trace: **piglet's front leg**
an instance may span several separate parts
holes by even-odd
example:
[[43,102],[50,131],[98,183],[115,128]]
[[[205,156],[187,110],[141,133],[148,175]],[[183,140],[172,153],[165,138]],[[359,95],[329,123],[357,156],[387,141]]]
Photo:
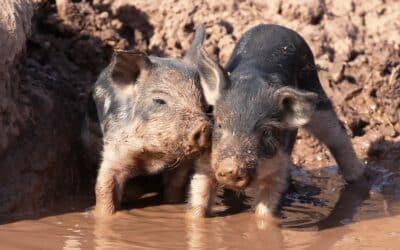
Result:
[[276,175],[272,175],[266,178],[259,182],[256,199],[255,208],[255,214],[257,218],[269,219],[274,217],[274,213],[278,207],[282,194],[287,188],[287,179],[288,171],[286,168],[282,168]]
[[190,184],[190,189],[188,203],[188,214],[187,214],[189,218],[201,218],[207,216],[210,212],[213,203],[215,198],[216,192],[217,184],[215,179],[211,168],[208,153],[196,161],[195,172]]
[[108,152],[106,148],[103,158],[99,171],[96,183],[95,191],[96,197],[96,204],[95,211],[96,215],[102,216],[106,216],[114,214],[119,207],[121,202],[124,186],[128,178],[132,176],[132,171],[135,167],[136,162],[130,158],[125,157],[121,157],[113,152]]

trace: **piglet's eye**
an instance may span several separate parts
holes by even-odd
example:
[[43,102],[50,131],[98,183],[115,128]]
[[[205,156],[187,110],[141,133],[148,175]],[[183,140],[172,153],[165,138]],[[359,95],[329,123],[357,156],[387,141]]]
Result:
[[154,98],[153,101],[154,102],[157,104],[161,105],[165,105],[166,103],[166,101],[162,99],[158,98]]
[[207,114],[212,114],[213,112],[213,106],[209,105],[207,107],[206,105],[206,110],[205,110]]

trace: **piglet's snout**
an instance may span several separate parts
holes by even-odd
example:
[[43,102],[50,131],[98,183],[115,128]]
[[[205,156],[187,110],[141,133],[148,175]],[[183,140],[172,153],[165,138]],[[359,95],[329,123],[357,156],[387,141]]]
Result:
[[218,169],[216,172],[216,177],[218,182],[224,185],[228,188],[235,189],[235,190],[240,189],[246,188],[249,184],[251,180],[253,173],[253,168],[248,167],[244,165],[245,166],[240,166],[235,160],[231,159],[224,159],[219,165]]
[[211,140],[211,130],[212,128],[211,123],[205,120],[200,120],[194,127],[190,132],[188,136],[188,141],[189,149],[194,152],[198,152],[202,151],[210,146]]

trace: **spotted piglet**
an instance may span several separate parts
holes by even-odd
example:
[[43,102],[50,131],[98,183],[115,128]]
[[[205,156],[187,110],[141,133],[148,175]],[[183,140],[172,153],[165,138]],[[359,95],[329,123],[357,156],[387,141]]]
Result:
[[[87,152],[95,152],[101,149],[101,161],[95,189],[96,197],[96,212],[100,215],[111,215],[119,208],[125,184],[128,178],[157,173],[164,170],[164,181],[165,185],[164,197],[166,201],[174,202],[183,197],[184,184],[188,182],[188,173],[192,165],[190,161],[210,147],[210,141],[212,125],[207,109],[201,86],[210,84],[207,77],[202,77],[205,66],[210,59],[206,57],[201,60],[193,61],[189,55],[181,59],[164,58],[147,55],[139,51],[126,51],[120,50],[114,52],[111,62],[100,75],[94,87],[92,107],[95,107],[95,112],[89,112],[85,120],[87,125],[83,131],[83,139]],[[188,54],[200,47],[203,40],[204,31],[200,30],[196,35]],[[96,132],[96,122],[100,125]]]

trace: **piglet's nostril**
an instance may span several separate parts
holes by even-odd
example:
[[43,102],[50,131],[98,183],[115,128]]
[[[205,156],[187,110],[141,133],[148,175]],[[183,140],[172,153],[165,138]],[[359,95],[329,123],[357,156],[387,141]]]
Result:
[[244,176],[237,176],[236,179],[236,181],[240,181],[244,180]]
[[216,174],[221,177],[226,177],[233,178],[235,175],[235,170],[234,172],[233,168],[226,168],[221,170]]
[[200,139],[201,135],[201,131],[197,131],[193,136],[193,140],[196,141],[198,141]]

